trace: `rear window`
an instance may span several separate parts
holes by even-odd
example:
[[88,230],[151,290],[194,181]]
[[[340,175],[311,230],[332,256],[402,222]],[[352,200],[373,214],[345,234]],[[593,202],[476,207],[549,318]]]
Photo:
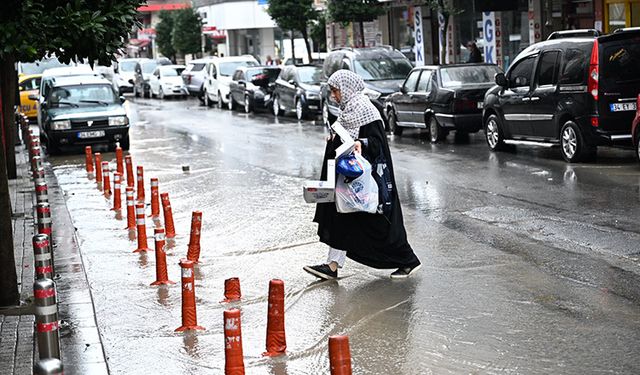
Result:
[[191,64],[189,69],[187,70],[192,71],[200,71],[204,69],[205,65],[204,63],[197,63],[195,64]]
[[604,82],[609,83],[627,83],[640,81],[640,38],[624,40],[624,43],[610,46],[605,46],[604,50],[604,54],[601,60],[603,64],[601,75]]
[[501,72],[498,66],[467,66],[463,67],[441,68],[441,78],[443,87],[451,87],[489,83],[493,82],[495,74]]

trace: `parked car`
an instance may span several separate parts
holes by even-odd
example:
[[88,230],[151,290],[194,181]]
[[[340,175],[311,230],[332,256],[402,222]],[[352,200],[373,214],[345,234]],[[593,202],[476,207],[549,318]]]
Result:
[[636,114],[632,124],[632,129],[633,141],[636,152],[636,157],[640,163],[640,95],[638,95],[636,102]]
[[637,68],[640,64],[640,30],[626,30],[603,36],[559,39],[541,42],[528,47],[516,57],[506,74],[497,74],[495,78],[497,85],[488,91],[485,97],[483,119],[488,146],[493,151],[503,147],[505,140],[523,140],[559,144],[564,159],[570,163],[595,158],[598,145],[631,144],[631,125],[636,109],[636,98],[640,91],[640,75]]
[[20,94],[20,111],[28,117],[30,122],[37,122],[37,99],[35,100],[30,99],[30,97],[38,96],[42,75],[40,74],[34,74],[32,75],[23,75],[19,77],[19,82],[18,82]]
[[502,71],[497,65],[489,64],[463,64],[459,65],[427,66],[415,68],[410,72],[402,87],[400,92],[392,94],[387,98],[385,106],[386,117],[391,131],[396,135],[401,135],[404,128],[428,128],[431,142],[438,142],[447,136],[448,132],[454,130],[459,133],[471,133],[479,131],[482,127],[482,113],[484,93],[494,85],[493,80],[494,75]]
[[229,100],[229,86],[232,76],[238,67],[245,66],[259,66],[258,61],[250,55],[226,57],[213,58],[207,65],[207,74],[205,79],[203,96],[205,105],[210,106],[215,102],[220,110],[225,104],[229,109],[233,109],[233,102]]
[[320,96],[321,84],[324,80],[323,76],[322,67],[313,65],[301,65],[299,66],[288,66],[283,69],[275,83],[275,90],[272,111],[276,116],[284,112],[295,111],[296,117],[300,120],[306,117],[320,113]]
[[158,65],[150,77],[149,82],[151,96],[163,99],[167,96],[177,96],[184,97],[188,95],[188,92],[180,74],[185,69],[185,65]]
[[40,127],[40,133],[48,153],[52,155],[57,153],[63,148],[101,143],[112,144],[119,141],[122,148],[126,150],[129,148],[129,120],[123,106],[124,98],[118,96],[111,83],[102,76],[66,76],[56,77],[53,81],[46,102],[41,104],[43,121]]
[[150,77],[155,69],[159,64],[156,60],[146,59],[140,59],[137,64],[134,73],[134,77],[133,92],[135,97],[139,97],[141,96],[146,98],[151,96],[149,84]]
[[[411,63],[401,52],[390,47],[368,47],[366,48],[342,48],[329,53],[323,65],[323,73],[325,80],[339,69],[351,70],[363,78],[365,82],[365,93],[383,116],[384,104],[387,96],[400,90],[402,84],[413,67]],[[323,85],[321,92],[322,112],[324,124],[331,124],[340,113],[338,104],[332,99],[327,85]]]
[[42,74],[45,70],[53,68],[64,67],[68,67],[78,65],[72,61],[68,63],[64,64],[60,62],[57,58],[51,56],[32,62],[18,62],[17,65],[18,76],[27,75]]
[[125,93],[133,92],[133,87],[135,75],[135,71],[137,64],[140,59],[136,58],[127,58],[118,60],[115,69],[115,76],[114,76],[118,92],[121,95]]
[[157,64],[160,65],[174,65],[172,61],[169,58],[165,57],[160,57],[156,59]]
[[254,110],[270,108],[274,87],[274,83],[280,73],[281,68],[274,66],[248,67],[244,66],[237,69],[234,74],[230,83],[230,100],[235,104],[242,104],[245,113],[249,113]]
[[190,95],[198,98],[202,101],[204,101],[203,93],[204,91],[204,83],[206,79],[206,73],[208,70],[207,64],[212,61],[212,57],[192,60],[188,63],[185,70],[181,74],[184,83]]

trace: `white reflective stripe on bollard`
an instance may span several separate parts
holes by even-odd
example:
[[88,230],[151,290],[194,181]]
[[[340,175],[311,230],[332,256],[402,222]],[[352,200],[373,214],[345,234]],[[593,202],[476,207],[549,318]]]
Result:
[[51,254],[47,252],[48,253],[40,254],[34,254],[34,257],[36,261],[43,261],[50,260],[51,258]]
[[35,315],[43,316],[55,314],[58,312],[57,304],[53,304],[55,305],[47,306],[35,306]]

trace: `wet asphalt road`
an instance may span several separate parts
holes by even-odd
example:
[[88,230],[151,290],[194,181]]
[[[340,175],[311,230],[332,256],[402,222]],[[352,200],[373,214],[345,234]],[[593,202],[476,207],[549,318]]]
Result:
[[[224,367],[222,316],[224,279],[236,276],[241,280],[243,301],[232,305],[241,308],[246,374],[329,374],[327,337],[343,333],[350,337],[354,374],[640,374],[640,168],[631,151],[601,148],[597,164],[565,164],[556,148],[519,146],[510,152],[489,153],[481,132],[457,143],[451,134],[444,144],[431,145],[418,130],[389,137],[409,240],[424,266],[415,278],[400,282],[388,279],[390,270],[372,270],[348,260],[339,281],[319,283],[302,271],[302,266],[324,262],[327,247],[317,242],[316,225],[311,222],[314,206],[302,201],[302,181],[319,177],[326,130],[313,122],[203,108],[196,100],[135,100],[128,104],[132,119],[130,152],[135,165],[144,165],[146,178],[159,177],[161,190],[171,197],[178,236],[168,258],[170,280],[181,281],[178,260],[186,255],[191,210],[203,211],[201,264],[195,272],[199,322],[207,331],[190,334],[174,333],[180,322],[180,285],[164,288],[149,287],[155,276],[154,253],[137,255],[126,230],[84,172],[82,154],[51,158],[78,233],[111,373],[116,374],[221,374]],[[284,279],[286,290],[287,357],[264,358],[268,281],[273,278]],[[190,174],[182,173],[182,165],[190,165]]]

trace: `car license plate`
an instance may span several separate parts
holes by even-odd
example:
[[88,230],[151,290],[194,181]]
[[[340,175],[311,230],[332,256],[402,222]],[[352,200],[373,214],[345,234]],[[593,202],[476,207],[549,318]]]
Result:
[[89,138],[93,138],[104,137],[105,135],[105,131],[101,130],[97,131],[92,131],[78,132],[78,138],[83,139]]
[[636,103],[632,102],[628,102],[630,103],[614,103],[610,104],[610,108],[611,112],[630,111],[636,111],[637,107],[636,108]]
[[483,107],[484,103],[482,102],[477,102],[477,108],[479,109],[483,109]]

